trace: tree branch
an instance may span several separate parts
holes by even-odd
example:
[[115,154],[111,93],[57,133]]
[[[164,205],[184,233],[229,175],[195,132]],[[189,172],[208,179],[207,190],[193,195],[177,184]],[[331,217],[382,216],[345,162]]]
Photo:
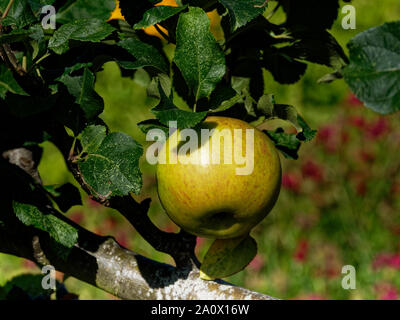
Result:
[[[205,281],[200,279],[198,272],[187,269],[177,268],[151,260],[121,247],[113,238],[100,237],[85,230],[79,230],[79,242],[71,250],[66,260],[62,260],[52,249],[51,239],[45,234],[32,228],[23,227],[20,233],[8,233],[0,228],[0,251],[32,260],[41,264],[43,257],[58,270],[95,286],[123,299],[139,299],[144,300],[167,299],[210,299],[214,300],[237,299],[246,299],[269,300],[274,298],[232,285],[222,281]],[[41,262],[34,257],[38,254],[36,247],[40,244],[41,251]]]

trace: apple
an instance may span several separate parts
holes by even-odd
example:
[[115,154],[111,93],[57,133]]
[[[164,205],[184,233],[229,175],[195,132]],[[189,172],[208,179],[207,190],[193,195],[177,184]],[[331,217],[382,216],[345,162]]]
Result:
[[[249,233],[253,227],[263,220],[273,207],[278,197],[281,184],[281,166],[279,156],[271,140],[262,132],[244,121],[233,118],[210,116],[197,129],[176,130],[166,141],[159,152],[156,172],[158,193],[161,203],[169,217],[179,226],[189,233],[202,237],[220,239],[235,238]],[[195,147],[190,149],[187,145],[187,137],[190,130],[198,135]],[[203,139],[202,132],[209,132],[208,136]]]

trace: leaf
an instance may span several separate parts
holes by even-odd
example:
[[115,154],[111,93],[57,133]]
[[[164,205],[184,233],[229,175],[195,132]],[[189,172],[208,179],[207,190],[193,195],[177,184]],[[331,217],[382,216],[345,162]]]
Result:
[[27,93],[22,89],[14,78],[12,73],[4,64],[0,64],[0,96],[3,100],[5,97],[7,92],[9,92],[21,95],[27,95]]
[[33,32],[33,31],[21,29],[15,29],[17,30],[12,30],[12,31],[6,34],[1,34],[0,37],[0,44],[11,43],[20,42],[25,40],[29,38],[29,37]]
[[302,27],[306,27],[313,30],[322,30],[331,28],[338,15],[339,4],[339,0],[305,0],[301,1],[295,0],[281,0],[279,1],[287,15],[286,23],[289,28]]
[[232,31],[233,31],[245,25],[252,20],[263,13],[267,6],[267,1],[263,0],[220,0],[218,1],[228,9],[230,17]]
[[344,70],[344,79],[355,94],[366,106],[376,112],[383,114],[389,114],[400,110],[400,25],[400,21],[388,23],[378,27],[373,28],[359,34],[350,41],[348,45],[350,53],[350,63]]
[[137,124],[140,130],[145,134],[147,134],[150,130],[155,129],[161,129],[166,135],[167,138],[169,135],[169,128],[164,125],[157,119],[150,119],[148,120],[147,120],[140,122]]
[[279,48],[271,47],[265,50],[264,49],[263,60],[263,67],[270,71],[276,81],[282,84],[292,84],[297,82],[304,75],[307,68],[307,64],[296,60],[284,53],[285,48]]
[[200,269],[200,277],[205,280],[210,280],[227,277],[236,273],[244,269],[257,254],[257,245],[254,239],[249,234],[248,236],[230,239],[219,239],[215,240],[207,252]]
[[[33,13],[29,5],[27,0],[15,0],[12,5],[8,14],[7,17],[2,20],[1,23],[3,26],[14,25],[18,28],[22,28],[36,21],[36,18]],[[0,0],[0,12],[4,12],[6,10],[9,0]]]
[[48,47],[56,53],[58,54],[62,54],[68,51],[69,47],[69,40],[76,40],[86,42],[98,42],[102,40],[111,34],[115,30],[112,26],[101,20],[97,19],[81,19],[63,25],[55,31],[52,37],[50,38]]
[[85,115],[88,120],[90,120],[94,118],[103,112],[104,107],[104,103],[102,98],[94,91],[95,79],[94,75],[86,66],[84,72],[82,76],[71,76],[67,74],[62,75],[60,78],[56,79],[62,83],[66,86],[68,91],[71,95],[75,97],[75,102],[79,104]]
[[301,144],[300,140],[297,138],[296,134],[290,134],[286,133],[281,129],[277,129],[275,132],[266,130],[264,131],[274,143],[276,148],[281,151],[285,158],[291,159],[295,160],[298,159],[298,152],[300,148]]
[[141,21],[140,21],[134,25],[134,29],[139,29],[154,25],[159,23],[173,16],[186,9],[187,5],[180,7],[168,6],[164,6],[160,5],[152,8],[145,12]]
[[207,15],[201,8],[191,7],[188,13],[184,13],[180,15],[177,27],[177,46],[175,52],[174,60],[181,72],[189,88],[193,93],[196,101],[203,97],[208,97],[225,74],[225,58],[224,54],[210,31],[210,21]]
[[146,67],[153,67],[164,73],[169,74],[169,66],[167,62],[158,50],[154,47],[135,38],[127,38],[120,41],[117,45],[128,51],[132,56],[136,58],[136,61],[118,61],[118,64],[122,67],[128,69],[136,69]]
[[170,96],[172,92],[172,85],[170,77],[167,74],[161,73],[154,77],[153,77],[150,83],[147,88],[147,94],[148,96],[153,98],[160,99],[161,97],[159,89],[159,85],[160,83],[162,89],[168,97],[169,96]]
[[303,118],[299,115],[297,115],[297,121],[302,130],[299,134],[298,132],[297,138],[298,138],[301,140],[308,141],[306,142],[313,140],[317,133],[317,130],[314,130],[310,128]]
[[[116,132],[110,134],[104,138],[100,145],[96,148],[93,146],[98,145],[98,141],[94,144],[84,161],[79,164],[84,181],[89,185],[90,189],[94,195],[104,198],[108,198],[111,196],[121,196],[128,195],[130,192],[139,193],[142,185],[142,178],[139,166],[139,159],[143,153],[143,147],[129,136],[123,133]],[[90,140],[84,131],[81,139]]]
[[54,201],[55,201],[62,212],[66,212],[73,206],[78,205],[82,205],[81,195],[78,188],[70,183],[67,183],[57,188],[53,186],[44,186],[45,190],[49,193]]
[[120,0],[119,2],[121,10],[121,12],[127,22],[132,26],[139,22],[142,19],[145,12],[150,9],[156,4],[161,2],[161,0],[134,0],[136,1],[128,0]]
[[160,120],[160,122],[168,127],[170,121],[177,121],[177,128],[180,129],[192,128],[201,122],[207,116],[207,112],[194,112],[182,110],[177,108],[173,103],[165,94],[165,93],[159,84],[159,90],[161,97],[160,103],[154,108],[150,111]]
[[95,152],[100,146],[103,140],[105,139],[106,135],[106,128],[105,126],[97,125],[91,125],[87,127],[86,127],[82,133],[81,139],[80,139],[82,147],[83,148],[82,153],[88,153]]
[[[5,297],[5,299],[11,299],[16,298],[18,301],[24,298],[34,300],[39,300],[50,299],[50,295],[52,294],[53,290],[47,290],[43,289],[42,282],[43,278],[43,274],[21,274],[13,278],[6,283],[3,288]],[[14,289],[18,288],[23,295],[17,294],[19,291]]]
[[115,9],[116,5],[115,0],[104,0],[100,1],[92,0],[77,0],[73,1],[68,1],[66,5],[60,8],[57,12],[57,21],[62,23],[71,22],[75,20],[90,19],[98,19],[102,21],[105,21],[109,19],[111,15],[111,12]]
[[51,214],[45,214],[41,212],[39,208],[33,205],[13,201],[13,208],[15,213],[17,217],[23,224],[27,226],[31,226],[37,228],[46,232],[58,243],[68,248],[72,248],[76,243],[78,238],[78,234],[77,230],[70,225]]
[[212,112],[217,112],[225,110],[229,107],[234,106],[228,103],[238,96],[237,92],[230,86],[221,82],[222,83],[218,84],[216,88],[211,95],[210,100],[210,109],[214,111]]

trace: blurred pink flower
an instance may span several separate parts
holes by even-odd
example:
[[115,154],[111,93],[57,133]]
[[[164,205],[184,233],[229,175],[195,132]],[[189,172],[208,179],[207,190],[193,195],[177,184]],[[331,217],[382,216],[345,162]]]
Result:
[[196,246],[202,246],[204,244],[205,240],[205,238],[199,237],[197,237],[196,240]]
[[366,121],[364,117],[357,115],[352,115],[354,116],[350,116],[348,120],[349,120],[350,125],[351,125],[360,129],[364,129],[366,125]]
[[249,269],[250,269],[254,271],[259,271],[265,264],[265,262],[262,256],[258,255],[256,255],[254,259],[250,262],[249,267],[248,265]]
[[324,175],[323,171],[323,167],[319,164],[310,159],[303,163],[301,170],[303,176],[311,179],[317,182],[321,182],[323,179]]
[[366,132],[368,136],[372,139],[376,139],[380,137],[386,133],[389,129],[389,123],[387,119],[387,118],[380,116],[377,120],[370,123],[368,125],[366,129],[367,130]]
[[309,244],[307,240],[300,240],[294,253],[294,259],[298,261],[299,262],[303,262],[306,260],[308,252]]
[[346,103],[351,106],[359,106],[363,105],[363,102],[358,99],[354,94],[350,92],[347,97],[346,99]]
[[127,234],[123,231],[119,231],[116,235],[115,239],[120,245],[124,247],[128,247],[128,238]]
[[377,293],[377,299],[380,300],[398,300],[398,293],[396,287],[389,283],[386,283],[382,282],[384,283],[379,283],[375,285],[375,289]]
[[282,184],[283,188],[287,189],[295,193],[299,193],[300,191],[300,187],[301,183],[300,178],[297,174],[293,173],[284,173],[282,177]]
[[329,124],[322,126],[318,131],[317,138],[317,142],[323,145],[324,149],[328,152],[332,153],[336,152],[339,146],[341,137],[340,138],[339,132],[339,128],[334,125]]
[[360,158],[363,162],[370,163],[374,162],[375,158],[375,154],[371,153],[373,152],[362,150],[360,150],[359,153]]
[[379,269],[383,267],[388,267],[400,270],[400,254],[392,253],[381,253],[373,260],[372,265],[373,269],[375,270]]

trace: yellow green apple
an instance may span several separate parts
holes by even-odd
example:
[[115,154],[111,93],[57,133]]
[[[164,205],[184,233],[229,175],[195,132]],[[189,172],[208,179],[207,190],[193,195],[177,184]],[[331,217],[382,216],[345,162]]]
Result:
[[[238,237],[249,233],[272,209],[278,197],[281,183],[281,168],[279,156],[271,140],[262,132],[244,121],[233,118],[210,116],[194,131],[190,129],[175,131],[164,144],[158,154],[157,175],[157,185],[159,198],[168,216],[179,226],[189,233],[202,237],[222,239]],[[196,143],[193,145],[193,139],[197,135]],[[189,139],[192,143],[189,149]]]

